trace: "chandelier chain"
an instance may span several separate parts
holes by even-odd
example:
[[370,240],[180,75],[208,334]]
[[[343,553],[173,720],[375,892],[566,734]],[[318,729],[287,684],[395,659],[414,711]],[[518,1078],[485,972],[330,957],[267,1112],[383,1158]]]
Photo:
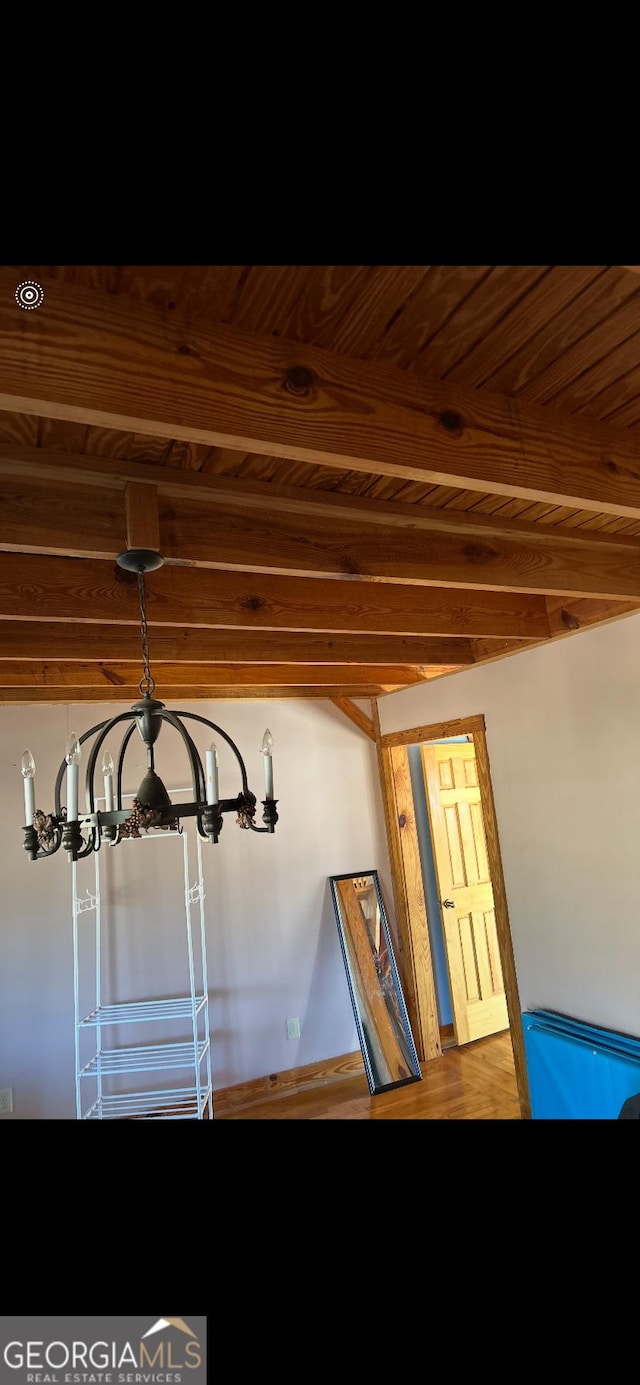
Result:
[[155,681],[151,674],[149,663],[148,634],[147,626],[145,592],[144,573],[138,572],[138,582],[140,609],[143,676],[139,684],[140,695],[148,694],[152,697],[155,687]]

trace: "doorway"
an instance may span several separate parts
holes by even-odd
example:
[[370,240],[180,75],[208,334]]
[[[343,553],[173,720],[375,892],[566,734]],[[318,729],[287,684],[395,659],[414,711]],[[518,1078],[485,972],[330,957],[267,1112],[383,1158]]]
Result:
[[477,716],[381,736],[376,703],[372,703],[391,863],[401,971],[415,1041],[422,1062],[441,1056],[443,1048],[453,1043],[460,1047],[488,1035],[509,1029],[522,1115],[527,1119],[530,1109],[519,999],[483,716]]

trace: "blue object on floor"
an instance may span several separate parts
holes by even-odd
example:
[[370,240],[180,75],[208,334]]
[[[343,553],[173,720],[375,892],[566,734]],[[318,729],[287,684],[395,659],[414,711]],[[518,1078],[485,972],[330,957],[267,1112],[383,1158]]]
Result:
[[640,1038],[608,1030],[547,1010],[524,1011],[522,1021],[533,1119],[617,1119],[623,1104],[630,1097],[640,1092]]

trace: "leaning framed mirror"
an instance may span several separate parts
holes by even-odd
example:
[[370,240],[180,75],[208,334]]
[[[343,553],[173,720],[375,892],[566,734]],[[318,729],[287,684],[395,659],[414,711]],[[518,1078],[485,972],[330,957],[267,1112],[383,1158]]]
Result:
[[345,968],[369,1089],[372,1095],[404,1084],[421,1080],[422,1075],[403,995],[377,871],[339,875],[329,878]]

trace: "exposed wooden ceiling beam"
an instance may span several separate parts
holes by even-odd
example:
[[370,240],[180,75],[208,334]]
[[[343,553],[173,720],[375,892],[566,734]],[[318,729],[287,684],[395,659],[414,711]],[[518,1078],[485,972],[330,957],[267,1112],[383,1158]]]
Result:
[[476,663],[480,664],[502,658],[519,651],[523,651],[545,641],[534,641],[492,640],[480,639],[470,641]]
[[[134,460],[66,452],[15,443],[0,442],[0,476],[13,478],[10,493],[20,496],[19,478],[100,489],[101,495],[93,497],[92,505],[106,506],[110,515],[120,515],[119,502],[113,492],[124,493],[129,482],[156,488],[163,503],[166,521],[171,518],[168,500],[196,502],[201,511],[206,506],[247,510],[280,515],[323,518],[335,524],[336,520],[416,530],[435,530],[445,534],[490,534],[510,541],[521,535],[533,541],[551,539],[578,546],[592,540],[624,545],[640,543],[638,536],[555,527],[481,511],[434,507],[360,495],[266,482],[247,476],[234,477],[155,464],[138,458]],[[62,505],[57,520],[63,525]]]
[[622,617],[638,613],[637,603],[608,602],[603,600],[584,599],[580,600],[555,597],[547,597],[546,602],[552,636],[556,638],[571,634],[595,625],[607,624]]
[[535,536],[492,534],[488,531],[455,532],[454,527],[375,526],[352,519],[318,517],[251,512],[227,504],[203,509],[194,501],[164,501],[160,511],[161,549],[167,559],[187,560],[198,565],[293,576],[311,575],[331,579],[349,576],[414,584],[549,594],[561,593],[640,599],[640,543],[634,539],[627,545],[565,541],[547,530]]
[[553,527],[517,518],[504,519],[500,513],[442,508],[368,496],[263,481],[247,476],[232,476],[160,465],[137,455],[135,459],[70,452],[0,440],[0,476],[98,488],[102,495],[93,497],[93,505],[110,503],[110,514],[121,514],[118,500],[107,492],[125,492],[129,483],[155,488],[164,502],[165,514],[169,518],[168,500],[196,501],[199,506],[230,506],[261,513],[320,518],[413,529],[436,529],[444,533],[488,533],[510,539],[520,534],[533,540],[546,537],[577,544],[599,540],[608,543],[639,544],[638,536]]
[[[154,626],[150,636],[150,650],[153,663],[241,663],[247,665],[273,664],[414,665],[424,667],[463,666],[471,664],[474,658],[469,640],[399,636],[325,634],[310,632],[226,630]],[[140,660],[140,633],[133,626],[65,623],[51,620],[24,622],[12,619],[0,621],[0,661],[33,659],[75,662]]]
[[[576,633],[581,630],[600,625],[607,624],[640,612],[637,603],[563,597],[547,597],[546,602],[552,639],[556,640]],[[514,654],[548,641],[489,640],[481,639],[470,642],[475,661],[480,664]]]
[[429,381],[383,364],[362,362],[306,345],[244,333],[230,327],[197,327],[154,307],[48,280],[44,305],[35,312],[22,313],[14,304],[15,269],[0,268],[0,408],[151,435],[300,459],[344,469],[359,470],[640,517],[640,448],[632,437],[605,424],[569,418],[545,408],[477,390]]
[[370,580],[614,598],[640,597],[640,539],[557,531],[542,525],[514,526],[453,511],[420,513],[420,507],[405,506],[386,523],[379,511],[359,513],[357,504],[345,509],[299,500],[297,512],[278,512],[259,492],[253,497],[257,508],[248,508],[244,491],[238,504],[230,497],[202,506],[199,500],[160,496],[159,511],[155,486],[126,482],[126,498],[108,487],[29,475],[18,477],[5,474],[0,495],[0,551],[110,559],[131,546],[159,549],[169,563],[284,575],[312,575],[329,579],[355,575]]
[[371,739],[375,741],[376,737],[373,722],[368,716],[347,697],[334,696],[330,699],[339,710],[360,730]]
[[[165,566],[147,580],[147,614],[150,625],[381,634],[489,636],[529,639],[548,637],[549,628],[544,596],[353,581],[335,582],[310,577],[294,578]],[[0,552],[0,619],[38,620],[138,624],[137,579],[112,563]]]
[[[155,662],[152,671],[158,690],[165,685],[183,689],[183,696],[191,688],[233,688],[284,685],[294,687],[320,687],[325,684],[332,687],[363,685],[369,687],[373,684],[397,687],[424,681],[420,670],[403,666],[364,666],[357,667],[334,665],[228,664],[222,665],[169,663]],[[109,662],[61,662],[31,659],[27,660],[0,660],[0,688],[20,688],[36,686],[50,688],[110,687],[136,689],[141,677],[141,663]]]
[[125,491],[126,529],[126,544],[127,550],[140,548],[160,552],[160,540],[157,489],[135,482],[127,483]]
[[[341,687],[300,688],[279,685],[272,687],[215,688],[215,687],[188,689],[181,687],[163,687],[161,700],[179,710],[181,705],[197,701],[228,700],[263,700],[301,698],[329,699],[333,696],[376,697],[397,689],[387,689],[378,685],[368,688],[356,686],[350,689]],[[57,704],[117,702],[127,708],[140,697],[137,689],[105,687],[100,689],[90,688],[38,688],[20,689],[0,688],[0,705],[20,705],[32,703]]]
[[[52,471],[46,481],[35,477],[16,477],[3,475],[0,486],[0,550],[7,552],[41,553],[61,556],[113,558],[128,547],[126,535],[125,495],[109,488],[84,485],[58,477]],[[153,493],[153,488],[144,485],[141,490]]]

